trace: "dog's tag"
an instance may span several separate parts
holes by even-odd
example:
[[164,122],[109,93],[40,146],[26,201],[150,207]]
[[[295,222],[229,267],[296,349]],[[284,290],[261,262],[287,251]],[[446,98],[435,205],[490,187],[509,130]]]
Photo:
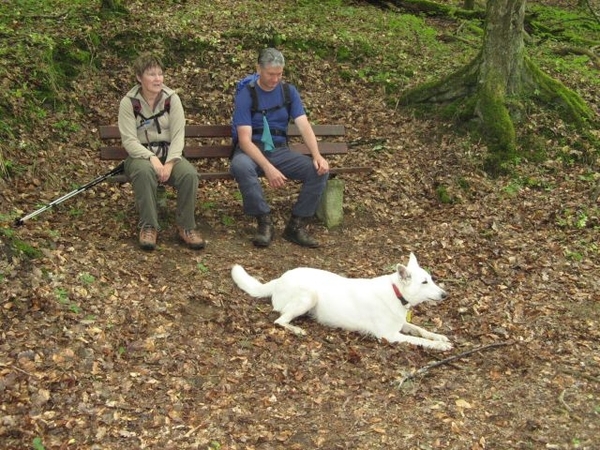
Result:
[[412,320],[412,310],[408,310],[406,314],[406,321],[410,323]]

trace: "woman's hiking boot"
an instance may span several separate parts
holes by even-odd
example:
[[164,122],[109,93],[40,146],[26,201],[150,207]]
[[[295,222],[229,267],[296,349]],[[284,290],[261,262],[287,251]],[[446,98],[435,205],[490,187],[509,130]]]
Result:
[[292,215],[288,223],[285,228],[283,235],[284,239],[302,246],[311,248],[315,248],[319,246],[318,242],[308,235],[306,228],[305,220],[300,217]]
[[156,245],[157,237],[157,231],[153,226],[146,225],[141,228],[139,238],[139,244],[141,249],[150,251],[155,249]]
[[257,216],[257,231],[255,235],[252,240],[253,244],[258,247],[268,247],[272,241],[274,232],[272,220],[270,214],[265,215]]
[[194,229],[189,229],[187,230],[183,228],[178,226],[178,231],[180,239],[191,249],[196,250],[203,249],[205,246],[205,241],[198,232]]

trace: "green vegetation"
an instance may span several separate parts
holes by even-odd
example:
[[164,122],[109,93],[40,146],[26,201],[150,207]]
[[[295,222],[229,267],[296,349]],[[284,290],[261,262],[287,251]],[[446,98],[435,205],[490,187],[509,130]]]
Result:
[[[156,48],[165,55],[167,64],[180,63],[191,58],[201,64],[206,55],[218,52],[221,39],[234,39],[239,41],[240,52],[268,45],[283,46],[293,59],[315,57],[328,61],[333,54],[349,75],[383,87],[390,94],[398,92],[416,72],[405,68],[409,53],[424,52],[438,55],[444,60],[444,50],[436,38],[436,30],[426,25],[424,19],[410,15],[384,14],[373,9],[342,6],[340,2],[321,2],[318,9],[309,1],[289,5],[273,23],[251,14],[245,27],[233,27],[228,32],[208,34],[196,30],[196,25],[214,15],[229,16],[231,11],[214,11],[209,4],[192,10],[177,8],[172,24],[164,24],[150,36],[131,26],[123,26],[128,17],[118,14],[108,17],[98,9],[98,1],[70,1],[40,2],[33,0],[19,0],[17,8],[5,3],[0,5],[0,34],[8,44],[0,52],[0,77],[10,80],[8,86],[0,92],[0,138],[4,140],[19,139],[21,135],[46,124],[50,111],[68,108],[74,83],[84,71],[98,71],[104,59],[115,53],[124,61],[129,61],[143,47]],[[66,136],[80,125],[76,116],[50,124],[55,131]],[[0,155],[0,172],[5,178],[10,167],[11,155]],[[299,28],[285,18],[299,15],[307,23],[311,23],[311,29]],[[368,23],[373,19],[390,31],[384,35]],[[231,55],[230,64],[239,64],[239,55]],[[177,24],[182,22],[190,24],[188,29],[181,29]],[[239,7],[254,7],[246,2]],[[336,22],[336,27],[327,26]],[[16,66],[22,68],[15,73]]]
[[234,225],[235,225],[235,219],[232,217],[228,215],[224,215],[221,217],[221,221],[223,225],[230,227]]
[[45,450],[42,439],[39,437],[37,437],[33,439],[32,444],[33,450]]
[[210,270],[207,265],[203,262],[198,262],[196,266],[197,269],[200,273],[205,274],[209,272]]
[[556,8],[544,5],[534,4],[529,7],[531,20],[529,22],[535,31],[535,36],[539,39],[566,42],[576,45],[598,45],[598,25],[596,20],[592,17],[584,9],[566,9]]
[[[224,39],[239,41],[240,55],[226,55],[232,65],[239,65],[243,52],[267,45],[282,46],[294,60],[317,57],[328,63],[333,58],[338,66],[337,71],[346,79],[358,78],[369,84],[381,87],[393,104],[398,94],[411,85],[443,76],[471,60],[477,49],[464,42],[480,43],[480,19],[473,19],[460,28],[460,41],[450,45],[441,43],[439,31],[429,25],[423,17],[382,11],[374,8],[352,6],[340,1],[319,2],[319,8],[311,1],[294,2],[282,8],[277,17],[270,19],[250,14],[244,27],[233,26],[227,31],[198,32],[198,24],[216,16],[219,21],[236,20],[232,11],[214,11],[210,5],[174,9],[173,22],[161,25],[160,31],[149,36],[132,26],[123,26],[129,16],[121,14],[108,15],[106,8],[100,10],[100,2],[82,0],[46,2],[19,0],[16,8],[7,4],[0,5],[0,34],[9,44],[0,51],[0,77],[10,80],[9,86],[0,93],[0,138],[10,140],[39,125],[47,119],[49,109],[66,108],[74,82],[83,71],[97,71],[108,56],[116,53],[126,62],[144,47],[159,49],[167,58],[166,63],[181,63],[192,58],[198,63],[218,51],[220,42]],[[531,38],[537,41],[550,40],[582,45],[600,41],[600,27],[581,12],[537,6],[531,6],[530,23],[537,33]],[[585,82],[600,88],[599,78],[584,55],[558,59],[549,46],[533,46],[535,57],[542,67],[557,72],[577,72]],[[58,120],[51,128],[66,135],[81,123],[74,118]],[[11,169],[11,157],[0,153],[0,175],[6,177]],[[30,75],[25,80],[8,73],[17,66]],[[240,2],[240,10],[253,8],[253,2]],[[60,22],[61,34],[51,32],[58,27]],[[295,26],[299,21],[310,26]],[[124,12],[117,4],[115,12]],[[180,23],[188,24],[189,28],[181,28]],[[294,75],[292,67],[289,76],[293,79]]]
[[96,279],[94,276],[88,273],[82,273],[79,275],[79,279],[81,283],[85,285],[89,285],[93,284]]
[[[440,79],[449,84],[455,78],[476,80],[473,67],[468,66],[480,50],[482,31],[481,15],[448,15],[446,20],[458,22],[452,34],[448,34],[425,17],[338,0],[282,2],[275,17],[245,13],[253,10],[259,2],[239,2],[235,10],[213,8],[210,2],[199,2],[190,7],[180,2],[168,1],[156,6],[145,5],[145,12],[152,15],[152,9],[173,5],[172,19],[149,33],[137,26],[125,8],[134,10],[137,5],[114,1],[60,0],[40,2],[36,0],[17,0],[0,4],[0,36],[6,44],[0,51],[0,77],[6,81],[0,94],[0,177],[5,180],[27,171],[42,176],[46,187],[62,186],[63,176],[43,173],[37,158],[46,151],[44,140],[50,132],[53,140],[69,144],[74,134],[88,132],[89,110],[86,103],[114,88],[115,79],[127,86],[121,75],[107,74],[105,69],[124,70],[137,52],[152,48],[164,55],[167,65],[181,67],[181,73],[194,73],[217,57],[222,70],[210,74],[211,89],[224,91],[223,104],[211,105],[220,120],[228,121],[231,91],[240,73],[252,70],[252,56],[257,48],[267,45],[278,45],[294,63],[285,73],[291,82],[302,82],[306,75],[302,67],[315,59],[330,67],[322,83],[347,83],[356,95],[368,96],[373,91],[383,93],[389,105],[397,108],[399,96],[415,86],[420,86],[413,94],[418,96]],[[469,133],[476,142],[484,136],[499,147],[479,156],[479,165],[507,174],[523,160],[540,162],[551,156],[546,139],[562,139],[567,150],[558,154],[571,164],[595,164],[600,146],[600,136],[584,128],[595,115],[578,97],[563,95],[560,109],[582,126],[572,130],[568,124],[558,133],[551,125],[553,118],[522,130],[514,128],[510,120],[518,117],[521,125],[537,114],[540,108],[527,99],[509,99],[508,108],[501,108],[494,100],[494,89],[491,85],[484,96],[442,104],[438,110],[440,120],[461,124],[454,130]],[[568,10],[536,4],[529,6],[526,22],[531,28],[526,45],[529,58],[540,69],[532,72],[553,91],[563,94],[582,85],[591,92],[600,91],[600,78],[588,55],[579,53],[556,53],[565,46],[595,46],[600,42],[600,25],[582,10]],[[477,106],[496,113],[481,129],[472,117]],[[187,99],[191,111],[207,111],[199,95]],[[442,202],[456,201],[448,189],[440,187],[437,194]],[[83,95],[77,83],[84,79],[95,83]],[[68,212],[74,217],[80,216],[83,210],[76,204]],[[222,223],[228,226],[234,223],[230,216],[222,216]],[[206,201],[201,208],[214,209],[214,202]],[[34,249],[19,249],[33,258]],[[507,135],[515,145],[504,146]],[[238,22],[243,15],[246,19],[242,28]],[[125,213],[117,212],[120,221],[124,221]],[[27,159],[33,161],[27,167],[21,164]],[[219,27],[204,26],[214,22],[220,23]]]
[[55,288],[54,293],[57,299],[58,303],[67,307],[69,311],[74,312],[72,313],[78,314],[82,311],[78,304],[72,301],[71,300],[68,293],[66,289],[62,288]]
[[[15,254],[20,256],[24,256],[29,259],[41,258],[42,254],[40,250],[32,246],[26,242],[18,238],[16,232],[9,227],[1,226],[0,229],[0,238],[3,238],[7,246],[8,254]],[[12,220],[5,215],[0,215],[0,221],[2,222]]]
[[455,200],[451,195],[448,190],[447,186],[443,185],[439,185],[436,189],[436,193],[438,198],[441,203],[446,204],[450,204],[454,202]]
[[[595,375],[598,306],[594,276],[598,266],[600,220],[597,130],[585,133],[531,99],[508,98],[507,110],[497,109],[492,85],[486,99],[446,104],[433,119],[422,120],[398,104],[398,96],[411,87],[447,77],[476,57],[481,39],[481,19],[432,16],[381,10],[364,2],[302,0],[270,2],[277,14],[264,14],[265,2],[237,1],[14,0],[0,3],[0,37],[10,43],[0,50],[3,87],[0,104],[0,204],[0,286],[7,300],[2,304],[6,335],[5,448],[118,447],[194,447],[217,450],[234,446],[297,448],[408,448],[415,442],[452,448],[502,448],[506,422],[515,423],[513,441],[534,448],[540,441],[559,448],[593,446],[595,435],[588,425],[600,414]],[[131,185],[104,184],[18,229],[10,225],[15,218],[94,178],[114,162],[98,161],[98,125],[115,121],[117,101],[131,85],[130,61],[140,51],[154,48],[166,56],[168,85],[180,89],[190,123],[228,123],[235,80],[252,70],[257,47],[279,45],[291,64],[284,75],[301,89],[310,113],[322,123],[345,123],[352,151],[343,162],[374,166],[370,176],[345,174],[344,228],[330,231],[313,224],[325,245],[321,251],[304,253],[279,238],[298,185],[290,182],[289,190],[269,190],[279,237],[267,254],[254,249],[246,236],[255,223],[244,215],[234,181],[202,180],[198,195],[198,225],[208,233],[209,247],[196,255],[176,241],[172,188],[162,192],[161,231],[158,251],[151,254],[137,250],[137,223]],[[460,366],[440,367],[394,391],[398,376],[427,366],[433,352],[397,346],[309,323],[310,336],[301,340],[271,323],[275,317],[269,301],[253,301],[239,292],[229,277],[232,263],[241,262],[265,281],[289,267],[308,264],[354,277],[392,269],[413,249],[441,280],[452,297],[440,307],[415,312],[414,323],[451,332],[457,356],[480,341],[510,344],[499,351],[463,356]],[[554,17],[538,14],[527,42],[527,53],[539,68],[596,106],[600,82],[594,63],[584,54],[558,53],[564,44],[582,46],[598,39],[598,26],[555,22]],[[493,181],[482,169],[489,150],[472,112],[481,106],[494,110],[497,121],[483,130],[492,137],[510,133],[515,141],[509,175]],[[513,129],[501,127],[509,114],[520,119]],[[99,6],[120,2],[120,12]],[[458,396],[448,398],[446,386],[451,385]],[[309,434],[293,427],[300,420]],[[223,162],[206,161],[211,170]],[[288,427],[274,410],[288,417]],[[401,415],[414,409],[414,419]]]

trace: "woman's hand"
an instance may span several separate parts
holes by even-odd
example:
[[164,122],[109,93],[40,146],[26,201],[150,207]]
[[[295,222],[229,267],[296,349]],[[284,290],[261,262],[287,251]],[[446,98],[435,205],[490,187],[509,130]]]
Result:
[[169,179],[171,175],[174,164],[174,163],[175,162],[172,161],[168,162],[163,165],[162,178],[158,178],[161,183],[166,183]]
[[150,159],[152,165],[157,176],[157,179],[161,184],[166,182],[170,176],[172,167],[169,169],[167,174],[166,166],[162,164],[159,158],[153,155]]

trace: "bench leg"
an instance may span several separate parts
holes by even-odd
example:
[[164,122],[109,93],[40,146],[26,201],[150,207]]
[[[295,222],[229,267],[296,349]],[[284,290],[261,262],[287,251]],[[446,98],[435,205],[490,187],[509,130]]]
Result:
[[343,220],[343,207],[344,181],[337,178],[332,178],[327,181],[326,187],[322,195],[321,200],[316,213],[317,217],[324,223],[327,228],[332,228],[341,225]]

